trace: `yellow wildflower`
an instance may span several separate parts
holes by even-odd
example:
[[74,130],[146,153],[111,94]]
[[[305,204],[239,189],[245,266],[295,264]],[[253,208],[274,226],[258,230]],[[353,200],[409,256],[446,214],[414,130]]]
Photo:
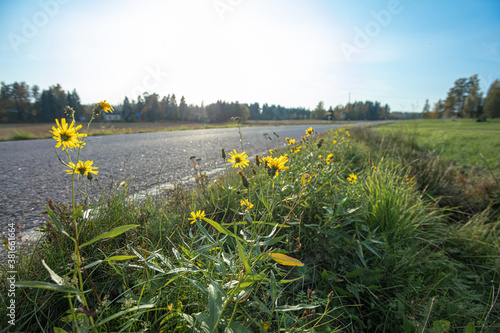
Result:
[[244,207],[246,209],[251,209],[254,205],[251,203],[250,203],[248,199],[244,199],[246,200],[241,200],[240,203],[241,207]]
[[201,222],[203,217],[205,217],[205,212],[200,210],[196,211],[198,212],[191,212],[190,215],[191,217],[187,219],[190,220],[191,220],[191,224],[196,223],[194,222],[199,221]]
[[268,156],[265,161],[267,164],[269,168],[269,174],[271,175],[275,175],[277,176],[279,171],[289,169],[289,167],[284,165],[288,162],[288,156],[281,156],[277,158],[274,158],[270,156]]
[[233,152],[229,152],[230,158],[227,160],[231,163],[233,167],[238,168],[238,167],[242,169],[249,165],[248,156],[244,151],[241,153],[237,153],[235,149],[234,150],[234,154]]
[[309,136],[310,133],[311,135],[314,131],[315,130],[311,127],[309,127],[309,128],[305,130],[306,134],[309,134],[306,136]]
[[331,163],[333,158],[333,154],[332,153],[328,155],[327,155],[326,159],[326,163],[329,164]]
[[92,167],[93,161],[88,161],[84,162],[80,160],[76,165],[70,161],[68,165],[71,168],[68,170],[64,170],[69,174],[77,174],[77,178],[79,178],[79,175],[85,176],[93,174],[97,175],[99,171],[95,171],[98,167]]
[[51,133],[54,135],[53,138],[58,141],[55,147],[58,148],[62,145],[62,149],[64,150],[67,148],[79,148],[85,144],[85,142],[79,140],[79,138],[88,136],[85,134],[80,134],[76,132],[83,126],[81,125],[76,126],[78,127],[74,127],[74,120],[68,125],[65,118],[61,118],[61,124],[56,118],[57,128],[53,126]]
[[349,177],[347,177],[347,180],[352,184],[356,183],[357,181],[357,177],[356,175],[352,173],[352,174],[349,175]]
[[105,113],[107,113],[111,111],[115,111],[114,110],[109,103],[105,102],[107,101],[105,100],[98,103],[98,104]]
[[291,145],[295,144],[295,139],[292,139],[288,141],[288,144]]

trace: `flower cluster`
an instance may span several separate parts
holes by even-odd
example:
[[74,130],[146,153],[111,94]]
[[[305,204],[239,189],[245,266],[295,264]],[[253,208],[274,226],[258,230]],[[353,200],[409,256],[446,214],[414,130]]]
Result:
[[[73,119],[69,125],[65,118],[55,119],[57,126],[53,126],[51,132],[57,143],[54,148],[62,147],[62,150],[66,152],[69,160],[68,162],[64,162],[59,158],[63,165],[69,169],[64,170],[69,174],[74,175],[76,174],[78,179],[80,175],[85,176],[90,180],[92,180],[92,175],[98,175],[97,167],[92,166],[94,161],[83,161],[79,160],[75,163],[71,162],[71,157],[69,150],[77,148],[79,157],[79,151],[86,143],[81,139],[87,137],[87,134],[78,132],[82,127],[82,125],[75,126],[74,111],[71,107],[65,107],[65,113]],[[110,104],[105,101],[98,102],[94,110],[93,115],[89,123],[93,120],[96,113],[103,111],[105,112],[114,111]]]

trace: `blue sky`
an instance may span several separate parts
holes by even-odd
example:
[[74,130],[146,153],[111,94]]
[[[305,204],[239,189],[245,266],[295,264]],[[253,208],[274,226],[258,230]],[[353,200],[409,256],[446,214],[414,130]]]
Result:
[[208,104],[219,100],[276,104],[314,108],[320,100],[328,107],[347,103],[350,94],[352,100],[375,100],[389,104],[393,111],[421,111],[426,99],[433,103],[445,96],[456,79],[478,74],[482,91],[486,92],[492,82],[500,77],[500,0],[465,1],[389,0],[385,1],[253,0],[211,0],[171,1],[167,0],[121,1],[69,0],[8,1],[0,0],[0,81],[7,83],[24,81],[30,85],[38,85],[43,89],[58,83],[66,90],[76,89],[83,103],[94,103],[104,99],[119,104],[125,96],[134,99],[145,91],[149,93],[184,95],[188,103]]

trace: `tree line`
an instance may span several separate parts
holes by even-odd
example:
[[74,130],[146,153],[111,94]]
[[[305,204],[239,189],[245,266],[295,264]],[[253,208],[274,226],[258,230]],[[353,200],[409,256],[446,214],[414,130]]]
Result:
[[[284,120],[307,119],[342,120],[379,120],[392,118],[388,104],[383,105],[377,101],[358,101],[326,109],[323,102],[319,102],[315,109],[311,110],[301,107],[286,107],[279,105],[269,104],[229,102],[220,100],[212,104],[204,105],[187,104],[185,97],[181,96],[179,103],[175,94],[170,94],[162,97],[155,93],[150,94],[146,93],[134,100],[125,97],[120,105],[114,106],[115,113],[120,115],[120,119],[127,122],[142,121],[178,121],[208,123],[221,123],[229,121],[233,117],[240,117],[242,123],[249,119],[254,120]],[[92,105],[85,105],[81,103],[80,98],[76,90],[66,91],[58,84],[41,91],[37,85],[30,87],[25,82],[8,84],[2,82],[0,90],[0,123],[29,122],[33,123],[52,122],[57,118],[65,117],[64,106],[71,106],[75,111],[75,119],[83,121],[90,118],[93,110]],[[102,120],[102,115],[95,120]]]
[[436,101],[432,109],[427,99],[422,111],[422,118],[427,119],[431,119],[451,118],[455,117],[460,118],[476,118],[479,120],[484,120],[487,118],[496,118],[500,117],[500,81],[496,80],[492,83],[485,98],[480,90],[479,79],[477,74],[467,78],[460,78],[456,80],[453,87],[451,87],[445,99]]

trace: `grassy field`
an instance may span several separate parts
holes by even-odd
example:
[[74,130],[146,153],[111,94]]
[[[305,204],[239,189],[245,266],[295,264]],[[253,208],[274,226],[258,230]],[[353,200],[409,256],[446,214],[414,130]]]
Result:
[[[89,131],[90,135],[107,135],[170,131],[197,129],[236,127],[237,123],[219,124],[212,124],[181,122],[99,122],[92,123]],[[11,140],[19,140],[43,138],[51,138],[52,136],[49,132],[54,124],[0,124],[0,141]],[[284,121],[248,121],[240,126],[278,126],[301,125],[332,124],[332,121],[314,120],[288,120]]]
[[471,119],[456,120],[442,119],[437,120],[414,120],[401,122],[378,126],[375,129],[380,133],[384,135],[390,135],[393,137],[401,136],[407,140],[414,142],[420,149],[430,151],[447,159],[452,160],[461,165],[469,167],[475,167],[486,168],[485,160],[490,168],[500,177],[500,119],[490,120],[481,123]]
[[[500,267],[500,222],[491,197],[487,208],[475,213],[459,212],[460,220],[451,215],[458,212],[429,193],[429,185],[439,178],[443,189],[455,190],[454,167],[441,163],[437,155],[425,155],[420,166],[414,156],[423,156],[411,142],[385,139],[372,129],[356,128],[350,133],[345,128],[320,137],[311,131],[282,150],[265,157],[248,158],[241,152],[231,155],[220,152],[228,169],[224,176],[214,180],[208,178],[196,160],[192,160],[196,186],[192,191],[180,187],[150,196],[143,201],[134,199],[129,180],[119,180],[95,202],[57,203],[48,206],[49,220],[45,228],[46,237],[37,250],[19,259],[15,267],[3,266],[0,288],[0,325],[4,332],[253,332],[468,332],[499,332],[500,308],[497,302]],[[16,326],[9,325],[10,283],[5,277],[16,268]],[[77,188],[84,191],[91,183],[85,179],[75,180]],[[475,201],[480,192],[461,193]],[[68,192],[71,188],[71,178],[68,174]]]
[[[134,122],[130,123],[120,122],[93,122],[90,127],[89,135],[103,135],[124,134],[183,130],[194,129],[200,129],[224,127],[235,127],[235,124],[229,124],[213,125],[196,123],[180,122]],[[25,139],[48,138],[52,137],[50,131],[54,124],[0,124],[0,140],[16,140]]]

